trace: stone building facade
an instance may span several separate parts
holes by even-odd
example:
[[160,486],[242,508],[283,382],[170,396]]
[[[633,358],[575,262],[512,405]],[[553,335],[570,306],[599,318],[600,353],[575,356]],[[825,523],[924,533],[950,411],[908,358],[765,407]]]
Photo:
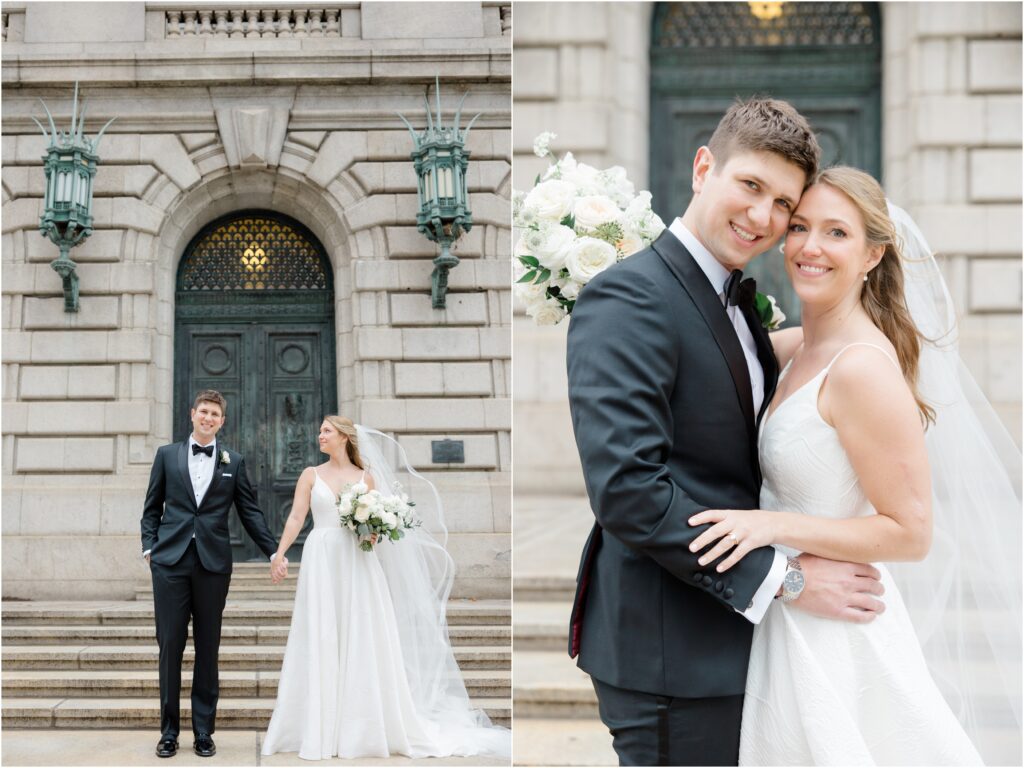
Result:
[[[153,452],[187,428],[188,382],[175,379],[190,362],[180,343],[182,263],[201,234],[245,215],[276,218],[301,231],[323,258],[325,284],[333,291],[324,316],[330,328],[316,378],[329,383],[323,398],[310,397],[297,427],[314,449],[320,406],[397,436],[415,466],[433,479],[446,503],[450,548],[458,567],[455,595],[487,597],[509,596],[511,499],[511,303],[509,287],[511,164],[511,10],[508,2],[350,2],[314,9],[292,2],[221,8],[190,3],[5,3],[3,9],[2,267],[3,359],[3,590],[5,598],[125,598],[148,579],[139,548],[139,520]],[[481,113],[468,138],[473,228],[454,249],[462,262],[451,271],[446,310],[432,310],[430,291],[435,246],[415,229],[416,177],[409,155],[412,138],[394,113],[401,112],[420,130],[425,124],[424,97],[438,76],[446,122],[466,90],[465,116]],[[43,118],[40,96],[66,129],[75,79],[88,104],[87,135],[116,115],[102,141],[93,207],[95,232],[70,255],[80,266],[81,310],[65,314],[59,276],[48,265],[58,252],[37,230],[42,207],[44,139],[30,117]],[[296,341],[275,359],[286,371],[306,366],[307,354]],[[462,441],[463,462],[433,453],[434,442]],[[250,367],[237,386],[259,389],[262,366]],[[209,292],[204,300],[216,310],[218,297]]]
[[[1021,143],[1021,5],[1004,2],[879,3],[881,42],[881,181],[890,195],[916,218],[941,261],[959,313],[962,356],[1019,446],[1022,414]],[[518,6],[514,66],[514,187],[525,191],[548,162],[532,156],[532,139],[543,130],[559,134],[551,148],[557,155],[571,150],[578,159],[600,167],[623,165],[638,189],[649,188],[651,133],[649,129],[652,29],[657,3],[560,3],[527,3]],[[515,481],[517,493],[583,493],[583,486],[565,398],[564,347],[567,324],[539,329],[521,312],[515,313]]]

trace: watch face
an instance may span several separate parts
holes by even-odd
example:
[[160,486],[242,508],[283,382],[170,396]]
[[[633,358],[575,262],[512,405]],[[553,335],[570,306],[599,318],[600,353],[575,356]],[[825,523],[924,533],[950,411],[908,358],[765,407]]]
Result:
[[784,590],[789,593],[799,593],[802,589],[804,585],[804,575],[799,571],[791,570],[786,573],[784,580]]

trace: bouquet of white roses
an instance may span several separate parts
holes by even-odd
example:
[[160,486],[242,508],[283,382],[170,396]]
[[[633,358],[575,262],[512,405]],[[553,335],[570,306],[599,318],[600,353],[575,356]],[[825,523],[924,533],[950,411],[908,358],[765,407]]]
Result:
[[[636,193],[623,168],[616,166],[603,171],[576,161],[570,152],[537,177],[535,185],[528,193],[514,192],[514,224],[520,234],[514,251],[521,268],[515,291],[526,306],[526,313],[541,325],[555,325],[570,314],[580,291],[592,278],[613,264],[648,246],[666,227],[651,208],[651,194],[646,191]],[[541,158],[550,155],[548,144],[556,135],[543,132],[534,142],[534,153]]]
[[420,523],[412,511],[415,505],[405,494],[385,495],[376,490],[370,490],[364,481],[347,486],[338,499],[337,504],[341,526],[346,527],[359,537],[360,547],[363,551],[372,551],[373,545],[372,536],[377,535],[379,539],[387,539],[393,542],[397,541],[405,535],[405,530],[417,527]]

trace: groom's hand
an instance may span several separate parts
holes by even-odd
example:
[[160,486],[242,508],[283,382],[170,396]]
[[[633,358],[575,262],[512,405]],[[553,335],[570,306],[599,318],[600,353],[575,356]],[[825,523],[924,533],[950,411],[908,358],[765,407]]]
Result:
[[885,604],[878,598],[885,593],[880,580],[881,573],[871,565],[835,561],[808,554],[803,554],[798,557],[805,577],[805,587],[793,605],[809,613],[825,618],[861,623],[871,622],[885,610]]

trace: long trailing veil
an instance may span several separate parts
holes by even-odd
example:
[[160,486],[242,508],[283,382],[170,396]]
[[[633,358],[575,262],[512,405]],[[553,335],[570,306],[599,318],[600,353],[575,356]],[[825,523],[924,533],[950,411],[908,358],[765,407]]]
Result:
[[925,561],[890,565],[910,614],[934,679],[988,764],[1007,764],[1010,749],[1014,765],[1021,761],[1021,629],[1022,607],[1021,566],[1021,454],[959,356],[955,308],[936,261],[920,229],[906,212],[889,202],[889,212],[900,240],[907,303],[914,323],[928,341],[922,343],[918,383],[922,397],[936,410],[936,421],[925,433],[933,485],[933,544]]
[[423,525],[408,532],[398,544],[383,542],[374,547],[387,581],[396,616],[406,673],[417,712],[437,727],[436,737],[450,755],[488,754],[503,758],[511,755],[511,734],[508,729],[493,726],[484,712],[473,708],[451,648],[447,629],[446,608],[455,573],[454,562],[446,549],[447,533],[441,499],[434,485],[412,468],[402,447],[392,438],[377,430],[356,424],[359,451],[379,491],[406,493],[415,504],[415,512]]

